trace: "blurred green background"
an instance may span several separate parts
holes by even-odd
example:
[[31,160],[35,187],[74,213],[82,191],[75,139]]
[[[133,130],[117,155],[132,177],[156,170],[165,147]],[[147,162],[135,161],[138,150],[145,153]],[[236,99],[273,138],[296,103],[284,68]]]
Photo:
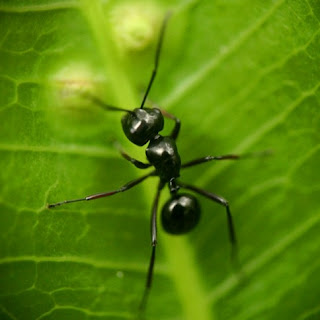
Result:
[[[320,319],[320,264],[319,253],[320,231],[319,108],[320,86],[320,5],[318,0],[231,0],[119,1],[59,0],[8,1],[0,0],[0,319],[134,319],[143,292],[150,253],[149,217],[156,184],[156,177],[125,193],[110,198],[48,210],[45,204],[115,189],[143,173],[120,157],[112,142],[116,139],[132,155],[144,161],[144,149],[133,146],[126,140],[120,125],[121,114],[104,112],[79,97],[79,89],[91,90],[105,101],[126,108],[138,107],[152,69],[157,35],[162,18],[169,8],[173,11],[166,33],[158,74],[149,98],[182,120],[182,128],[178,145],[183,162],[202,156],[273,150],[270,157],[207,164],[183,171],[181,180],[224,196],[230,203],[239,242],[240,274],[234,273],[230,261],[230,252],[224,208],[201,197],[202,219],[196,230],[185,236],[175,237],[164,234],[160,226],[154,282],[146,313],[146,319],[180,320]],[[167,120],[164,133],[168,133],[173,124]],[[166,189],[161,198],[162,203],[169,197]]]

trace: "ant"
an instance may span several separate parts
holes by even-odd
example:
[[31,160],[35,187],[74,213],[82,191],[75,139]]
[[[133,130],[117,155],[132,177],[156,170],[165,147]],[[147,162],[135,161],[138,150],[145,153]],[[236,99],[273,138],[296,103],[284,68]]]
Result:
[[[162,23],[157,44],[155,55],[154,68],[140,107],[133,110],[124,109],[106,104],[98,98],[88,93],[82,95],[97,105],[108,111],[126,112],[121,121],[123,130],[127,138],[136,145],[141,146],[149,143],[145,151],[148,163],[145,163],[131,157],[121,149],[121,155],[139,169],[146,169],[150,167],[154,167],[153,171],[134,180],[129,182],[116,190],[90,195],[83,198],[63,201],[48,205],[49,209],[69,203],[93,200],[114,195],[118,193],[127,191],[152,176],[159,176],[159,181],[152,207],[151,226],[151,254],[144,291],[139,308],[139,312],[144,312],[151,287],[156,254],[157,238],[157,213],[160,194],[165,185],[168,185],[171,197],[163,206],[161,214],[161,221],[164,230],[170,234],[179,235],[193,230],[200,220],[200,208],[198,200],[194,195],[187,193],[179,193],[180,188],[186,189],[203,196],[225,207],[227,216],[229,236],[232,247],[232,257],[236,258],[237,244],[233,221],[228,202],[222,197],[194,186],[179,181],[180,170],[214,160],[233,160],[240,159],[239,155],[230,154],[219,156],[207,156],[182,164],[176,144],[181,125],[180,120],[173,115],[158,108],[148,108],[144,107],[147,98],[155,78],[158,68],[160,54],[166,25],[171,14],[167,13]],[[175,125],[169,136],[163,136],[159,132],[164,128],[164,117],[174,121]]]

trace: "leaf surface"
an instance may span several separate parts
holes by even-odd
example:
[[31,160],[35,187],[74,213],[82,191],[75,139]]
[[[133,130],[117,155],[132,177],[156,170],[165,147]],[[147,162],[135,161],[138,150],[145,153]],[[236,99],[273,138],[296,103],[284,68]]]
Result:
[[[169,7],[175,11],[168,25],[158,73],[149,98],[181,119],[183,126],[177,143],[184,162],[203,156],[272,150],[272,156],[206,164],[182,171],[181,180],[216,193],[228,199],[234,219],[239,245],[240,271],[233,272],[224,208],[199,196],[202,208],[202,219],[198,227],[187,236],[175,237],[164,234],[160,225],[154,281],[147,310],[147,319],[223,320],[278,319],[319,319],[320,263],[317,258],[320,238],[320,214],[318,200],[320,189],[319,107],[320,67],[320,6],[317,0],[301,1],[270,0],[259,2],[246,0],[224,1],[155,1],[151,3],[112,1],[104,3],[97,1],[0,1],[0,168],[0,319],[134,319],[143,292],[150,253],[149,218],[157,181],[152,178],[128,192],[104,199],[47,210],[45,204],[115,189],[143,173],[120,158],[111,141],[118,140],[132,156],[144,161],[144,149],[131,146],[122,134],[119,114],[104,112],[73,94],[79,87],[92,88],[105,102],[128,108],[137,107],[152,70],[157,32],[161,18]],[[124,20],[121,5],[152,15],[154,22],[145,47],[124,49],[127,39],[114,31]],[[162,195],[161,204],[170,196],[166,189]],[[167,119],[165,133],[174,125]]]

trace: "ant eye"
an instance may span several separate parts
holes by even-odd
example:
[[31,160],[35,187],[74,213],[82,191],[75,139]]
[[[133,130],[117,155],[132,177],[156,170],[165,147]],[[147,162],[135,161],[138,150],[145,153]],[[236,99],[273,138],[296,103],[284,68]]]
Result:
[[157,135],[159,131],[163,129],[164,125],[164,121],[163,116],[160,110],[156,108],[148,108],[140,109],[142,108],[137,108],[130,112],[129,112],[123,116],[122,120],[122,124],[123,130],[127,138],[136,145],[141,146],[145,144]]
[[200,219],[200,207],[198,202],[196,198],[189,194],[180,194],[173,197],[166,202],[163,208],[161,217],[163,229],[167,232],[171,234],[183,234],[188,232],[194,228],[198,223]]

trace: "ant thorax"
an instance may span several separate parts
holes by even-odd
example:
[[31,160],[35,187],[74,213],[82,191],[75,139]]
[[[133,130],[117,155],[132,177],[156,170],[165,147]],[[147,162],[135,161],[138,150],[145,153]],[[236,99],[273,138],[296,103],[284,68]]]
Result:
[[175,141],[169,136],[162,136],[158,134],[151,140],[146,150],[146,154],[147,158],[151,164],[155,167],[157,175],[159,176],[161,180],[165,182],[169,182],[173,178],[177,178],[180,174],[181,162],[180,158]]

